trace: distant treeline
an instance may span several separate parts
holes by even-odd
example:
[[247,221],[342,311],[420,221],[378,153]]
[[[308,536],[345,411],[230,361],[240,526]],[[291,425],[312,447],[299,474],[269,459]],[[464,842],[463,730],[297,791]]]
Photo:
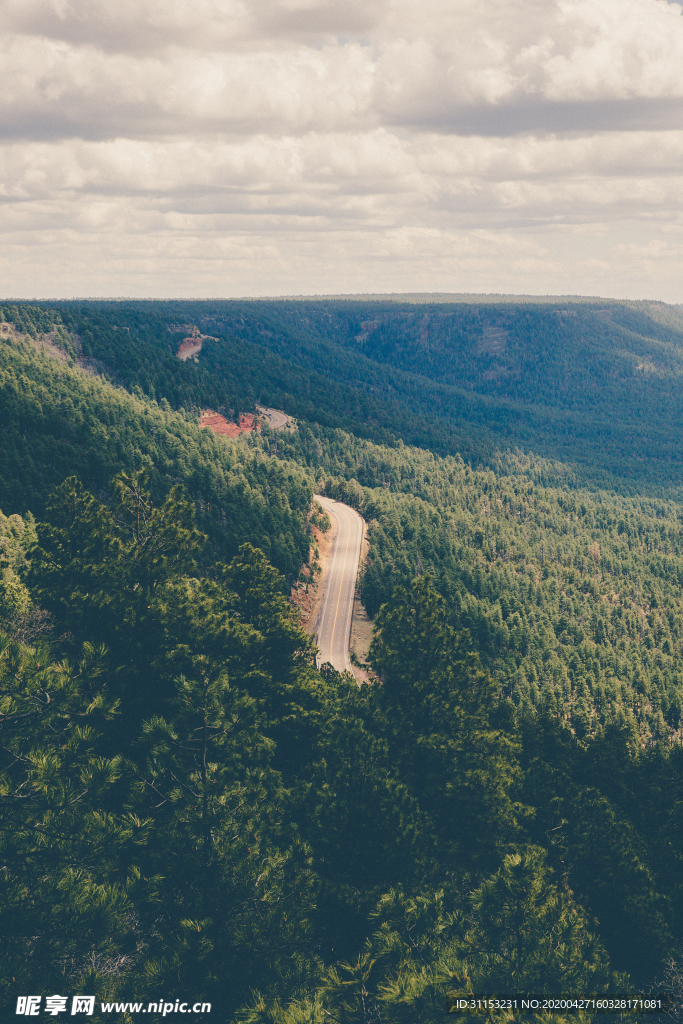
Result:
[[[677,309],[660,303],[594,302],[430,304],[309,300],[261,302],[230,301],[61,303],[57,308],[67,328],[79,338],[85,355],[100,361],[103,368],[130,389],[135,383],[153,398],[159,389],[174,408],[220,407],[220,411],[251,410],[255,401],[276,405],[300,417],[345,429],[380,443],[394,443],[399,438],[442,454],[459,454],[472,465],[491,465],[500,447],[512,447],[576,465],[583,479],[608,485],[665,487],[683,482],[681,454],[683,318]],[[191,361],[178,372],[172,358],[187,323],[219,339],[206,342],[197,364]]]

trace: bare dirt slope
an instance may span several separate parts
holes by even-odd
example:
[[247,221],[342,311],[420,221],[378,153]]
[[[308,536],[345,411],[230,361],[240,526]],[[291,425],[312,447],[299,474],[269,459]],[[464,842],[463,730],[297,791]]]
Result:
[[228,420],[223,416],[208,410],[202,414],[200,421],[200,427],[211,429],[214,432],[220,435],[230,437],[236,437],[243,433],[258,429],[259,425],[252,414],[241,414],[239,424]]

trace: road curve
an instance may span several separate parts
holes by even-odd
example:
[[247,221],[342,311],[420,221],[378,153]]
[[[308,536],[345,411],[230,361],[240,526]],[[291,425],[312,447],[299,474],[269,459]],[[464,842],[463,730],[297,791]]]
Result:
[[352,671],[349,655],[349,645],[355,592],[363,532],[363,520],[357,512],[348,506],[324,496],[313,495],[337,525],[337,534],[331,554],[329,568],[323,583],[323,593],[316,634],[319,651],[318,665],[328,662],[338,671]]
[[184,342],[180,347],[177,356],[180,360],[185,361],[189,358],[198,355],[202,349],[202,340],[198,340],[196,343],[183,349]]
[[257,411],[263,416],[269,420],[270,427],[275,430],[280,430],[285,428],[289,421],[289,417],[281,411],[264,407],[257,406]]

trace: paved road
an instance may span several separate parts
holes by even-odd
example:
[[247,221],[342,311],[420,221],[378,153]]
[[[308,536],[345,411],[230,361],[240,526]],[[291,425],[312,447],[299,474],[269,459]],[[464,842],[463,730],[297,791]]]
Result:
[[280,411],[268,408],[257,406],[257,411],[269,420],[269,424],[272,429],[280,430],[286,427],[289,419],[285,414]]
[[202,340],[198,340],[195,344],[178,353],[178,358],[185,362],[189,358],[197,355],[201,352],[202,346]]
[[329,567],[323,585],[324,589],[316,636],[320,653],[318,664],[328,662],[339,671],[352,671],[349,655],[349,644],[354,600],[363,531],[363,521],[355,510],[330,498],[315,494],[315,498],[337,523],[337,535],[331,555]]

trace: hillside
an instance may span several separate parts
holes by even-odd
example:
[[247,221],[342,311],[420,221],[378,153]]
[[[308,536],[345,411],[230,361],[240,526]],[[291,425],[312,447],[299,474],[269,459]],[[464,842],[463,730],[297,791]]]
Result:
[[0,388],[2,395],[0,463],[0,508],[42,514],[49,491],[68,476],[75,475],[103,497],[115,473],[147,470],[152,495],[163,500],[174,484],[184,484],[193,501],[198,524],[208,537],[205,560],[232,556],[243,541],[259,544],[282,572],[294,577],[309,553],[304,521],[312,497],[312,484],[298,466],[262,457],[256,448],[228,449],[208,430],[200,429],[195,417],[173,412],[167,399],[146,401],[137,385],[132,394],[104,383],[99,377],[45,353],[29,333],[0,343]]
[[523,715],[552,714],[569,723],[579,736],[619,724],[648,743],[674,729],[677,743],[682,741],[683,659],[683,541],[679,503],[544,486],[537,478],[555,475],[539,461],[521,461],[506,472],[472,471],[458,458],[443,459],[405,445],[392,451],[340,433],[303,425],[295,435],[279,442],[282,454],[307,464],[325,479],[326,492],[359,509],[369,523],[370,551],[362,580],[362,598],[369,615],[375,616],[397,586],[408,587],[421,573],[429,576],[444,599],[453,629],[468,629],[481,660]]
[[[484,308],[387,303],[370,316],[357,304],[101,303],[3,307],[0,328],[0,730],[0,840],[5,876],[0,903],[7,939],[0,949],[0,986],[9,1006],[21,992],[92,991],[102,1000],[200,999],[212,1002],[217,1019],[252,1024],[376,1022],[434,1024],[467,992],[642,992],[677,970],[683,937],[683,863],[680,852],[683,716],[683,512],[673,457],[651,473],[625,452],[617,489],[596,486],[611,469],[592,432],[612,408],[615,446],[630,417],[644,428],[650,406],[668,390],[678,402],[677,312],[617,304],[608,317],[584,302],[585,317],[500,302]],[[314,662],[312,645],[287,597],[309,552],[311,496],[322,490],[358,508],[369,523],[370,549],[360,587],[376,628],[368,660],[376,683],[363,687]],[[322,410],[290,431],[219,437],[198,425],[204,407],[234,418],[279,395],[289,410]],[[413,446],[403,426],[428,434],[432,420],[416,415],[415,402],[457,393],[467,398],[433,443],[454,446],[461,430],[472,459]],[[532,408],[538,377],[541,415],[531,454],[496,444],[500,423],[466,410]],[[547,409],[582,434],[586,464],[546,458],[559,437]],[[189,323],[207,337],[197,363],[175,358]],[[361,387],[360,367],[397,387],[390,398]],[[673,445],[679,425],[662,409],[658,427]],[[128,1021],[127,1011],[98,1011],[94,1019]],[[648,350],[654,370],[627,369]],[[556,324],[554,351],[538,340]],[[567,391],[552,385],[563,367]]]
[[[659,303],[574,301],[531,303],[482,302],[433,305],[371,300],[235,302],[197,302],[65,304],[59,308],[68,325],[82,337],[86,353],[99,359],[126,383],[135,380],[148,394],[152,378],[161,381],[173,404],[236,405],[251,411],[255,399],[328,426],[339,426],[383,444],[399,438],[443,454],[459,454],[472,463],[494,464],[497,451],[511,447],[574,465],[583,482],[630,488],[680,486],[683,476],[681,457],[683,318],[676,308]],[[198,365],[177,373],[171,366],[174,327],[189,320],[220,339],[204,346]]]

